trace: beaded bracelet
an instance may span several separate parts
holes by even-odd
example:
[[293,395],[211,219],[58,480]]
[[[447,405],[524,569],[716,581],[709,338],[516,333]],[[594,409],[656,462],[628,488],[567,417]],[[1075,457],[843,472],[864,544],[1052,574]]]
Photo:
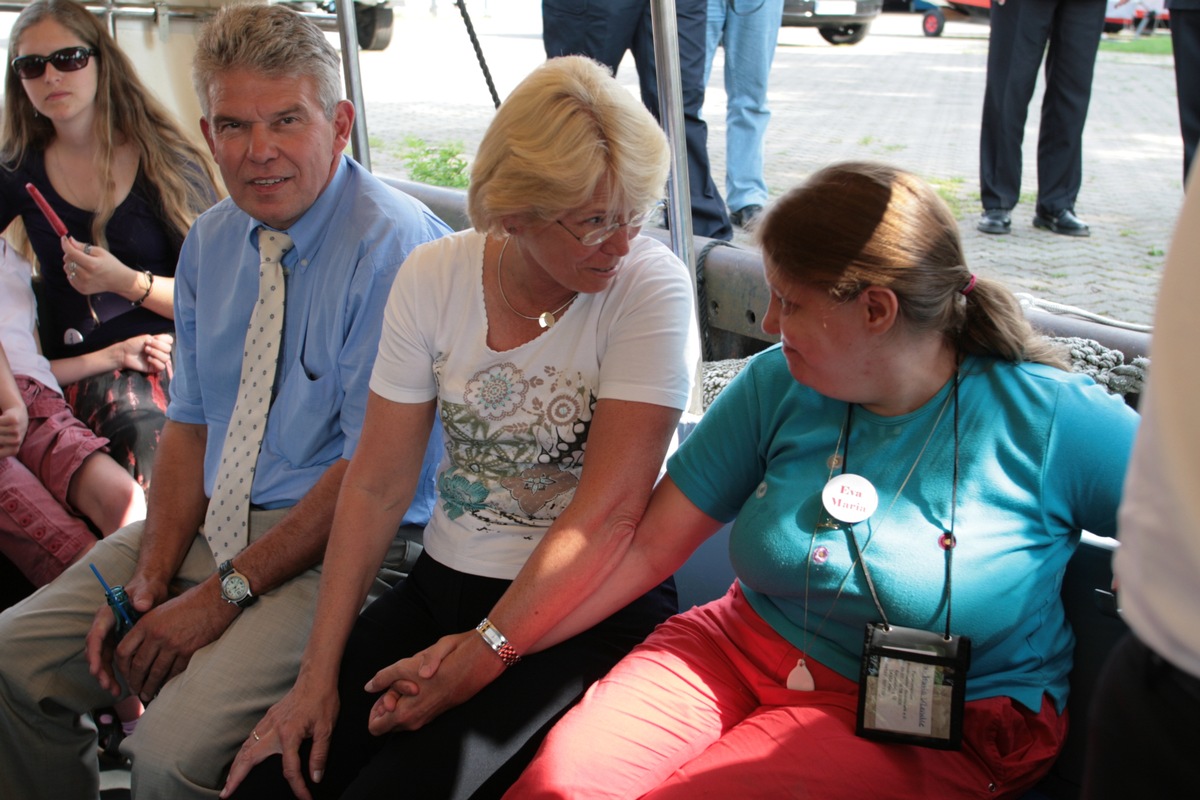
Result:
[[141,306],[149,296],[152,290],[155,275],[149,270],[144,270],[143,273],[147,278],[148,284],[144,293],[140,298],[132,302],[132,305],[136,307]]
[[476,629],[485,642],[502,660],[506,667],[510,667],[520,661],[520,656],[505,637],[486,616],[479,624]]

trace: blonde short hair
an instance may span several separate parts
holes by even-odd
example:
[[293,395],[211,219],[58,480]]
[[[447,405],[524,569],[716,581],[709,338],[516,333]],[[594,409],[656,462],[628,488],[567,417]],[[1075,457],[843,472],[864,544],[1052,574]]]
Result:
[[669,169],[669,148],[661,128],[640,101],[616,82],[607,68],[586,57],[570,56],[548,60],[525,78],[502,104],[484,136],[473,164],[466,205],[474,227],[481,232],[499,232],[502,218],[514,216],[545,220],[557,218],[566,210],[583,206],[601,186],[608,190],[609,217],[615,219],[647,208],[662,197]]

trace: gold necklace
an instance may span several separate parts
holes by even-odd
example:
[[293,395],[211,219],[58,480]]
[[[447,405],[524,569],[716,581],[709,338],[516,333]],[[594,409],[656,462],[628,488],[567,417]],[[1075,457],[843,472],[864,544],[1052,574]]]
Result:
[[557,321],[557,316],[578,296],[578,292],[571,295],[563,304],[553,311],[546,311],[536,316],[526,315],[516,310],[509,301],[505,294],[501,280],[502,262],[506,249],[511,237],[505,237],[503,244],[497,260],[497,283],[499,292],[504,303],[512,313],[526,320],[537,321],[542,329],[551,328]]

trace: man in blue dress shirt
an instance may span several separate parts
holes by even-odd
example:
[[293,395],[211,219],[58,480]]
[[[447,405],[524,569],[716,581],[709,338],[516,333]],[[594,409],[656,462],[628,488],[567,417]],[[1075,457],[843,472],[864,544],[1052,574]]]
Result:
[[[322,559],[341,478],[360,435],[385,300],[397,269],[415,246],[443,235],[448,228],[423,205],[381,183],[344,155],[355,110],[340,94],[339,57],[315,25],[282,6],[224,6],[199,37],[193,76],[204,115],[200,125],[231,196],[200,217],[185,240],[177,272],[175,373],[147,519],[106,538],[51,585],[0,617],[0,796],[30,798],[96,797],[98,783],[95,734],[82,716],[130,692],[151,702],[122,750],[133,758],[133,793],[145,798],[213,798],[223,782],[223,770],[264,712],[293,684],[308,634]],[[200,529],[220,470],[221,450],[239,392],[244,340],[259,290],[258,230],[265,227],[288,234],[294,246],[283,256],[286,304],[277,371],[263,441],[251,485],[249,541],[229,562],[251,598],[231,592]],[[89,562],[112,584],[122,584],[142,617],[117,647],[111,634],[113,621]],[[396,556],[429,516],[439,441],[429,442],[421,487],[393,549]]]

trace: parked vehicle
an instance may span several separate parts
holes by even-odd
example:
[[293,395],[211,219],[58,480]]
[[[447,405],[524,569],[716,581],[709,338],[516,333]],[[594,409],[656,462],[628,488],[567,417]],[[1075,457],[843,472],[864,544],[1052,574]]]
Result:
[[833,45],[856,44],[864,39],[872,23],[882,10],[883,0],[785,0],[783,8],[782,25],[790,27],[816,27],[822,38]]
[[[393,5],[403,5],[395,0],[354,0],[354,4],[357,38],[361,49],[371,51],[380,51],[385,49],[391,41],[394,21]],[[311,12],[318,11],[336,15],[336,0],[275,0],[298,10]]]

